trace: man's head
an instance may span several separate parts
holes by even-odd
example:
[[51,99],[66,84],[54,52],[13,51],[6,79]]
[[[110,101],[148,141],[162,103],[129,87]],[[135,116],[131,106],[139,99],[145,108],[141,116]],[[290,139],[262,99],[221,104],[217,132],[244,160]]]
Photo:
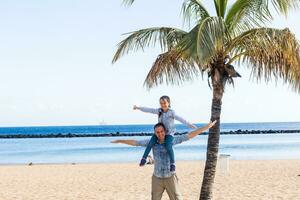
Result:
[[158,123],[154,126],[154,130],[155,134],[159,140],[159,141],[163,141],[165,139],[166,129],[163,123]]

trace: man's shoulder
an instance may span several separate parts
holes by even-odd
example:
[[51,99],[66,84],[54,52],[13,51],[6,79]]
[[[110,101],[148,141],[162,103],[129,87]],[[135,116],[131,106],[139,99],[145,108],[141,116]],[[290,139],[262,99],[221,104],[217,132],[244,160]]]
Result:
[[136,142],[136,146],[147,146],[150,140],[151,139],[146,139],[144,140],[137,140]]

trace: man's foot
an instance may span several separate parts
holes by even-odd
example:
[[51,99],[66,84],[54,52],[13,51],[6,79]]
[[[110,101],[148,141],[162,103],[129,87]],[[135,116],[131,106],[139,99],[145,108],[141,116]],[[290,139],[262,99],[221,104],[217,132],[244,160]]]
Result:
[[175,164],[171,164],[170,167],[170,171],[171,173],[175,173],[176,168]]
[[142,158],[140,162],[139,166],[144,166],[146,163],[146,159],[144,158]]

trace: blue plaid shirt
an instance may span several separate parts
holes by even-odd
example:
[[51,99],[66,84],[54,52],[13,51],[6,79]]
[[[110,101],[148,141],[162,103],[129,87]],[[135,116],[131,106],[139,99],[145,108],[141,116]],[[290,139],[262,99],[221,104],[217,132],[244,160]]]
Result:
[[[168,155],[167,151],[164,145],[165,144],[161,144],[157,143],[152,147],[153,156],[155,161],[154,164],[154,176],[158,177],[159,178],[167,178],[172,176],[172,174],[170,171],[170,159]],[[189,139],[187,134],[184,135],[176,136],[175,136],[173,141],[173,145],[179,144],[183,142],[188,141]],[[141,140],[136,142],[136,146],[141,146],[146,147],[150,140],[151,139],[146,139],[148,140]]]

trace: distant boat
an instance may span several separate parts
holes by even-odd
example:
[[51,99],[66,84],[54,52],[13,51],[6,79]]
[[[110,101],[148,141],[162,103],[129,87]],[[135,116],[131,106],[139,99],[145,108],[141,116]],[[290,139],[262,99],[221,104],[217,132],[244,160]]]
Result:
[[99,121],[99,125],[107,125],[107,124],[103,119],[100,123]]

